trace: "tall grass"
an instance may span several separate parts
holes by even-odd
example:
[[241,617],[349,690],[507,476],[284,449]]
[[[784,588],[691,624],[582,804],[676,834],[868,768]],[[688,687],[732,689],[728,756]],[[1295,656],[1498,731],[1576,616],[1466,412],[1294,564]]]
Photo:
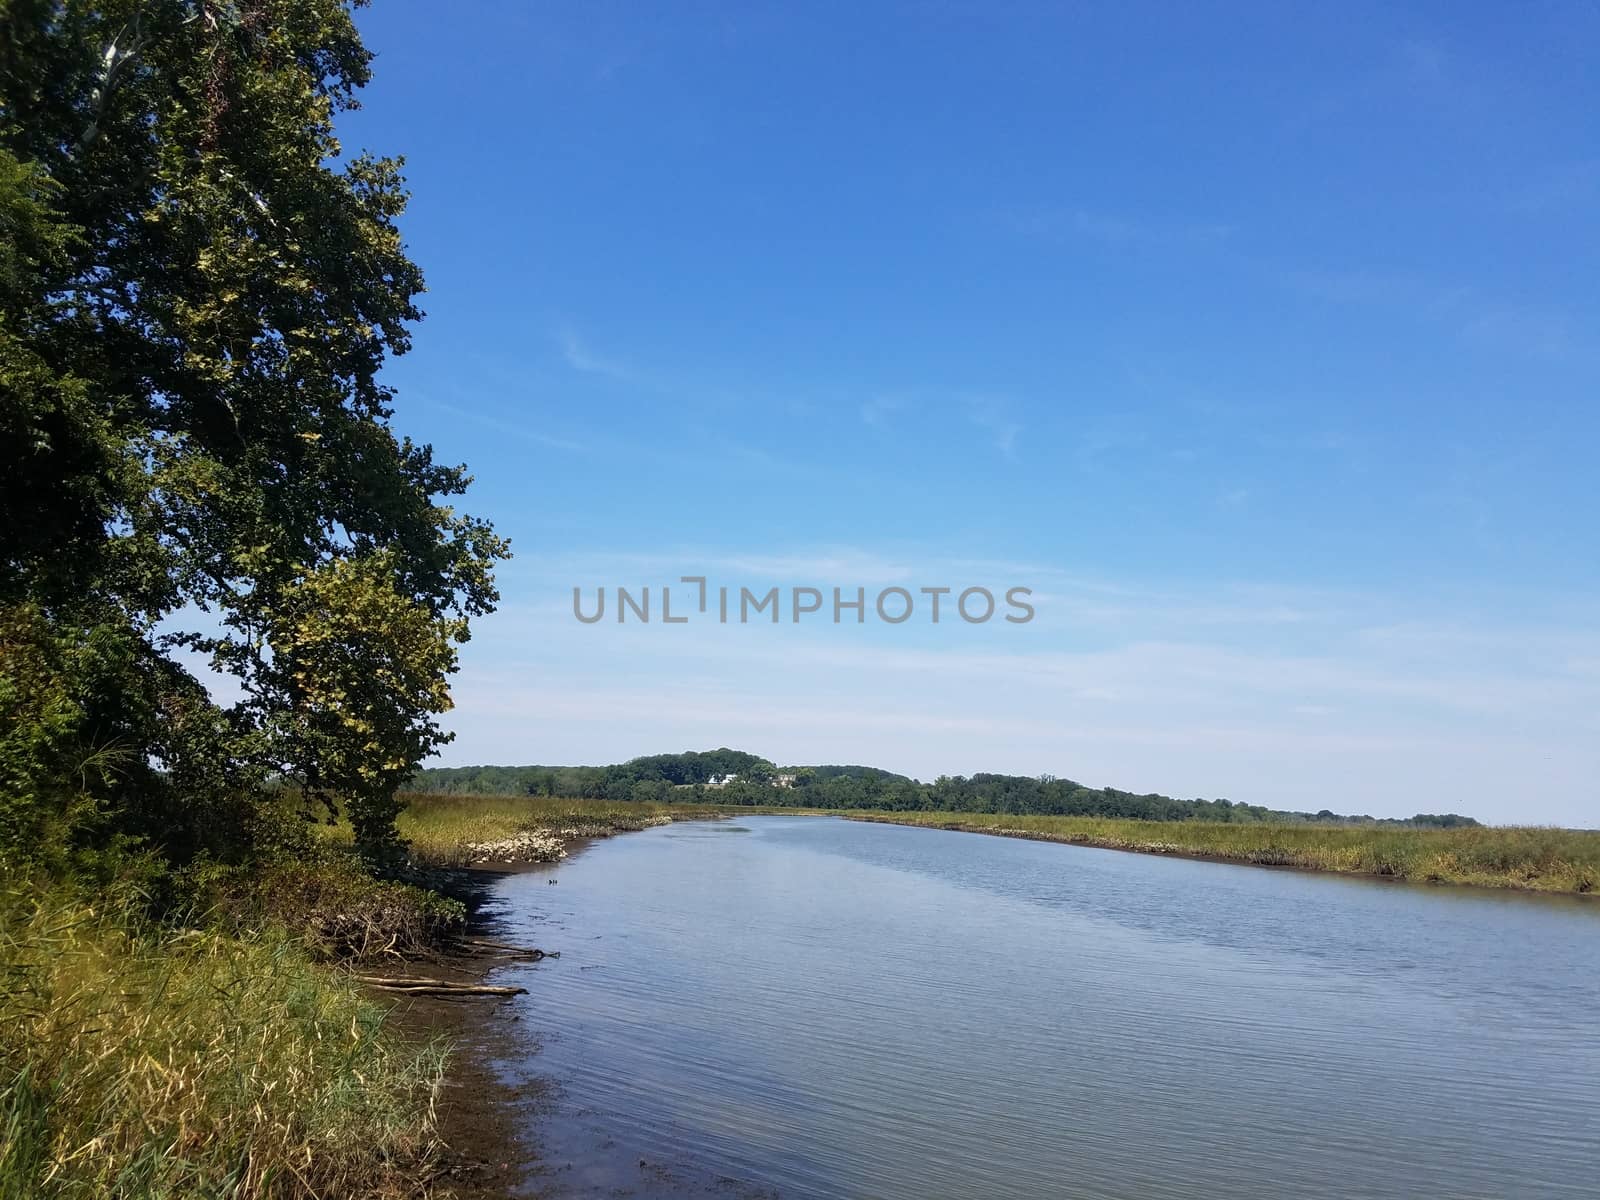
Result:
[[1087,817],[907,812],[903,813],[846,813],[850,818],[978,832],[1144,852],[1205,856],[1247,863],[1375,875],[1423,881],[1575,893],[1600,891],[1600,832],[1539,827],[1484,827],[1449,829],[1417,829],[1370,826],[1293,825],[1270,823],[1161,822]]
[[[472,860],[467,846],[505,841],[527,832],[548,832],[566,840],[637,830],[667,821],[715,816],[718,811],[708,806],[515,796],[405,793],[406,806],[397,821],[398,833],[409,843],[414,857],[427,865],[455,866]],[[328,839],[344,845],[352,839],[348,825],[342,823],[326,830]]]
[[203,1197],[241,1200],[400,1195],[434,1152],[433,1101],[443,1070],[444,1048],[409,1044],[384,1028],[383,1011],[333,972],[311,965],[299,944],[283,936],[236,937],[148,926],[127,912],[0,879],[0,1200],[172,1200]]

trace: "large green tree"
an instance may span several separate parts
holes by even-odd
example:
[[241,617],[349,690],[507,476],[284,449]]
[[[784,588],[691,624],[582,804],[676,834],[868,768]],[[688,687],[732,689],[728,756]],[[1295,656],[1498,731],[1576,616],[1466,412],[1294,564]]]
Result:
[[[333,123],[368,79],[370,59],[343,0],[0,0],[0,692],[0,839],[14,849],[49,840],[133,836],[186,855],[229,828],[254,786],[276,774],[348,809],[363,843],[377,847],[392,838],[396,788],[444,737],[438,722],[467,622],[495,604],[491,567],[507,548],[488,526],[450,506],[469,478],[390,429],[392,395],[379,376],[386,358],[405,352],[423,283],[395,225],[407,201],[397,159],[343,155]],[[238,683],[239,700],[218,708],[184,665],[195,652]]]

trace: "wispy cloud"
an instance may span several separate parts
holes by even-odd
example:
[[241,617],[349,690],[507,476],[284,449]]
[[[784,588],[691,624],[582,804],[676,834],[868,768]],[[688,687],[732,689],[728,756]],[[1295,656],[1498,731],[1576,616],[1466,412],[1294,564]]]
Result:
[[587,444],[570,438],[553,435],[523,423],[515,422],[476,408],[466,407],[425,397],[422,402],[427,406],[490,429],[539,445],[573,453],[586,453],[589,448]]
[[[1437,665],[1425,674],[1387,669],[1382,663],[1245,653],[1195,645],[1149,643],[1092,653],[993,653],[854,645],[796,634],[785,626],[699,635],[693,627],[671,630],[586,629],[582,659],[473,660],[460,678],[454,760],[572,759],[606,761],[666,748],[737,743],[787,761],[867,761],[919,776],[991,770],[1056,773],[1094,783],[1314,809],[1326,806],[1398,815],[1448,807],[1492,820],[1594,822],[1592,780],[1600,766],[1590,724],[1561,718],[1594,711],[1597,682],[1525,677],[1498,666],[1467,672]],[[530,730],[556,748],[545,751],[530,743]]]
[[726,573],[734,583],[741,577],[767,582],[816,586],[840,584],[869,584],[907,581],[929,566],[912,556],[885,554],[848,546],[822,546],[777,552],[763,551],[736,552],[688,544],[665,551],[620,553],[597,551],[545,556],[536,562],[538,572],[553,577],[579,576],[611,582],[669,582],[683,572]]
[[1265,433],[1258,434],[1256,440],[1262,447],[1276,451],[1295,451],[1333,453],[1351,450],[1357,445],[1356,439],[1348,434],[1327,430],[1291,434]]
[[1015,458],[1017,439],[1024,427],[1014,416],[1012,404],[1008,401],[992,397],[977,397],[967,400],[967,415],[972,423],[987,434],[990,444],[1006,458]]
[[1513,211],[1538,216],[1578,209],[1586,209],[1600,201],[1600,158],[1552,164],[1531,172],[1513,186],[1507,201],[1507,207]]
[[1423,109],[1452,110],[1465,115],[1492,102],[1482,82],[1488,73],[1463,59],[1457,49],[1436,38],[1414,37],[1375,45],[1363,68],[1339,75],[1338,82],[1310,93],[1298,107],[1286,109],[1282,116],[1289,134],[1303,137],[1310,128],[1353,114],[1378,113],[1392,119],[1396,113]]
[[1577,323],[1569,314],[1496,304],[1486,305],[1465,321],[1460,332],[1465,339],[1499,349],[1507,349],[1535,357],[1551,359],[1567,359],[1586,351],[1585,340],[1580,335]]
[[1097,428],[1092,428],[1078,436],[1070,450],[1073,462],[1080,471],[1089,472],[1110,468],[1120,470],[1128,454],[1148,452],[1150,437],[1136,420],[1117,418]]
[[1056,243],[1084,240],[1114,249],[1153,248],[1159,249],[1202,248],[1223,244],[1233,236],[1236,228],[1230,223],[1179,218],[1139,217],[1073,207],[1044,206],[1012,209],[1005,214],[1005,222],[1016,232],[1024,236]]
[[562,327],[556,334],[564,360],[573,370],[586,374],[600,375],[623,381],[636,381],[637,375],[630,367],[597,353],[570,327]]
[[[1047,564],[950,558],[847,547],[742,553],[684,547],[681,552],[543,557],[520,564],[538,577],[518,590],[548,599],[511,607],[482,624],[463,661],[452,761],[609,760],[652,750],[734,742],[789,761],[869,761],[924,777],[948,771],[1050,771],[1091,782],[1313,809],[1327,807],[1397,814],[1451,807],[1490,819],[1594,822],[1594,778],[1600,777],[1600,624],[1579,610],[1563,625],[1543,609],[1516,624],[1464,617],[1435,596],[1422,605],[1385,592],[1332,592],[1266,583],[1208,584],[1202,595],[1185,586],[1080,574]],[[572,583],[672,584],[684,573],[781,584],[899,586],[969,582],[1032,584],[1040,619],[1027,627],[817,627],[790,623],[574,626],[569,607]]]
[[[1559,309],[1509,301],[1477,285],[1452,281],[1405,269],[1371,265],[1285,263],[1251,253],[1228,224],[1152,224],[1078,210],[1038,210],[1009,217],[1015,231],[1058,244],[1087,239],[1113,249],[1151,248],[1173,253],[1199,253],[1267,283],[1314,300],[1379,310],[1441,326],[1463,341],[1531,357],[1552,359],[1594,354],[1597,330],[1583,328],[1572,314]],[[1600,164],[1582,162],[1550,177],[1516,201],[1534,212],[1548,206],[1584,204],[1600,192]]]
[[910,407],[910,401],[906,396],[897,394],[877,394],[870,397],[861,404],[859,412],[862,421],[869,426],[880,429],[888,428],[895,416]]
[[1402,42],[1396,47],[1397,72],[1400,78],[1416,89],[1437,92],[1452,86],[1456,77],[1452,55],[1440,43],[1419,39],[1410,39]]
[[1342,266],[1335,268],[1305,267],[1278,267],[1270,269],[1280,282],[1310,298],[1341,303],[1401,309],[1437,320],[1459,319],[1475,299],[1474,290],[1467,286],[1443,284],[1411,272],[1360,266]]
[[1256,264],[1257,269],[1286,287],[1312,299],[1379,310],[1432,323],[1450,331],[1461,340],[1536,358],[1564,358],[1593,352],[1593,337],[1581,333],[1577,322],[1565,311],[1506,302],[1473,285],[1445,282],[1412,272],[1374,268],[1306,268]]

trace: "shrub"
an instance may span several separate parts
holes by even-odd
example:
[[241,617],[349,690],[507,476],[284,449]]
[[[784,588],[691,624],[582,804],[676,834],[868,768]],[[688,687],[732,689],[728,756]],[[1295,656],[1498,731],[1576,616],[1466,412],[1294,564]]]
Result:
[[195,904],[221,923],[225,930],[245,935],[276,927],[294,938],[315,958],[360,961],[387,957],[424,958],[465,930],[466,910],[459,902],[413,884],[370,877],[354,857],[331,849],[305,860],[276,860],[241,868],[202,868],[192,873]]

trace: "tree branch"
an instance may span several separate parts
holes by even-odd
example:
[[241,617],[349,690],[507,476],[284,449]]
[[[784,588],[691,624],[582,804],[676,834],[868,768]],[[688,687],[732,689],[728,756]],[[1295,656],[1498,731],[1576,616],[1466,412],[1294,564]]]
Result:
[[[127,65],[138,57],[145,45],[141,30],[141,13],[136,11],[130,23],[122,28],[106,47],[102,54],[99,81],[91,97],[92,116],[89,124],[68,155],[69,159],[78,159],[99,136],[101,123],[112,95]],[[125,50],[120,48],[124,37],[131,34],[131,41]]]

